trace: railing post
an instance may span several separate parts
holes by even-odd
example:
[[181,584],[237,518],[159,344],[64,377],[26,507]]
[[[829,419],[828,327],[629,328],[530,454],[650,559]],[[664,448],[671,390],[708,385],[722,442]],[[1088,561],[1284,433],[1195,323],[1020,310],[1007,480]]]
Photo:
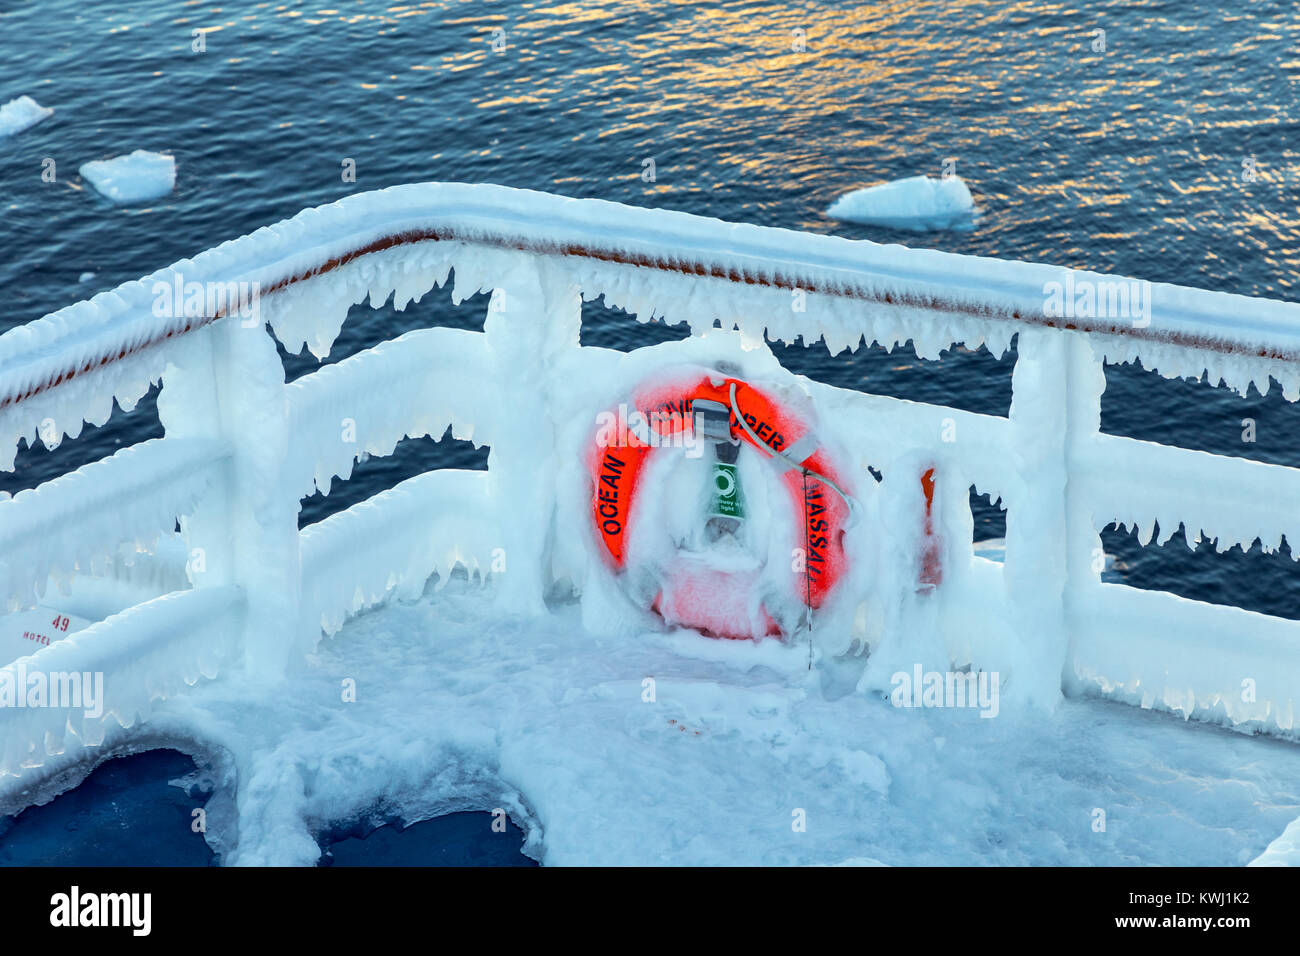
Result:
[[1093,511],[1080,489],[1082,476],[1090,464],[1100,431],[1101,398],[1106,386],[1104,363],[1085,334],[1071,331],[1065,335],[1067,342],[1067,373],[1066,512],[1067,585],[1064,605],[1068,642],[1062,673],[1062,686],[1068,693],[1077,690],[1074,666],[1076,622],[1086,610],[1081,606],[1095,589],[1100,587],[1105,555]]
[[503,510],[501,549],[505,564],[498,594],[502,606],[514,612],[535,612],[543,609],[548,569],[542,566],[548,547],[555,496],[555,424],[553,416],[554,365],[565,349],[578,348],[581,319],[581,298],[578,284],[543,270],[535,259],[523,259],[493,291],[484,328],[495,368],[503,439],[492,443],[489,454],[489,483]]
[[1008,500],[1005,571],[1008,596],[1016,618],[1009,623],[1020,646],[1016,658],[1028,672],[1016,675],[1016,683],[1030,702],[1053,706],[1058,699],[1070,649],[1070,615],[1077,590],[1100,579],[1094,549],[1100,545],[1090,514],[1070,482],[1071,465],[1098,431],[1104,374],[1085,336],[1079,333],[1031,328],[1018,334],[1018,357],[1013,376],[1013,398],[1010,413],[1014,462],[1023,485]]
[[[222,422],[216,364],[216,329],[210,326],[177,342],[169,355],[157,401],[157,411],[166,436],[176,438],[228,438]],[[179,519],[181,531],[187,542],[187,575],[194,588],[228,585],[235,582],[236,555],[234,538],[224,531],[230,527],[232,498],[232,461],[229,457],[220,465],[216,479],[192,513]]]
[[297,518],[300,502],[281,477],[288,444],[288,409],[282,363],[265,323],[234,315],[220,320],[179,349],[166,370],[157,408],[167,435],[217,437],[229,443],[231,455],[223,478],[182,526],[188,540],[190,577],[195,587],[235,584],[243,589],[247,604],[243,649],[249,678],[272,681],[283,675],[298,628],[299,597],[301,588]]

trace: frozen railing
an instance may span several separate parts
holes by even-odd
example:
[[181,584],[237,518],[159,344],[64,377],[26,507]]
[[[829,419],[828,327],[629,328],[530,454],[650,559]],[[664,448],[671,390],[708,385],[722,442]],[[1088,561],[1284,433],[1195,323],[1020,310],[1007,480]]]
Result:
[[[806,384],[865,465],[884,469],[887,485],[902,503],[914,482],[889,484],[920,461],[937,466],[945,580],[935,597],[980,595],[959,614],[933,618],[951,661],[1010,672],[1027,697],[1054,698],[1062,684],[1180,713],[1291,733],[1300,692],[1300,623],[1100,581],[1100,529],[1115,520],[1149,532],[1158,520],[1163,541],[1180,526],[1224,546],[1299,540],[1300,471],[1099,433],[1103,363],[1138,360],[1167,376],[1205,376],[1243,392],[1277,380],[1289,401],[1300,397],[1300,305],[749,225],[491,186],[420,184],[359,195],[312,210],[0,335],[0,467],[12,468],[19,439],[76,437],[85,421],[102,423],[114,400],[129,410],[155,380],[165,434],[0,504],[0,577],[11,607],[30,606],[51,573],[93,573],[96,561],[135,541],[140,548],[181,521],[192,592],[157,599],[166,610],[135,607],[27,660],[62,663],[87,655],[116,669],[107,677],[110,708],[117,684],[127,724],[169,691],[230,655],[208,654],[194,636],[216,629],[220,646],[238,648],[247,677],[271,681],[349,614],[388,595],[413,593],[456,562],[500,574],[504,610],[538,610],[553,567],[538,557],[549,553],[552,514],[570,490],[563,461],[590,412],[571,393],[585,372],[617,362],[616,352],[578,347],[581,301],[600,297],[644,320],[738,329],[751,341],[824,341],[831,351],[910,342],[921,357],[985,344],[996,356],[1017,336],[1014,399],[1008,418]],[[437,328],[411,332],[288,384],[268,327],[288,350],[327,355],[352,304],[392,300],[399,310],[445,281],[454,269],[453,301],[492,292],[482,333]],[[359,456],[390,454],[400,438],[451,433],[490,447],[487,473],[431,471],[298,532],[302,496],[347,477]],[[1000,498],[1008,510],[1004,566],[974,559],[968,488]],[[0,712],[0,732],[16,735],[1,771],[39,762],[62,736],[31,737]],[[132,664],[94,648],[129,648]]]

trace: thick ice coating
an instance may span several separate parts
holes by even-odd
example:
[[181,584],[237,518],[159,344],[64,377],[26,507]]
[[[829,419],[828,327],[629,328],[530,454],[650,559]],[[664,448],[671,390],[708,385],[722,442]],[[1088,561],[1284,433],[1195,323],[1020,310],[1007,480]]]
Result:
[[[54,445],[162,383],[157,409],[166,434],[0,502],[0,592],[15,609],[70,600],[97,622],[0,670],[0,695],[40,668],[104,674],[104,708],[0,707],[0,807],[14,808],[65,785],[103,754],[169,740],[203,755],[219,785],[209,836],[228,863],[312,863],[328,823],[382,805],[409,819],[468,806],[506,808],[529,829],[529,850],[551,862],[987,862],[1158,862],[1212,834],[1203,862],[1242,862],[1259,854],[1290,820],[1280,773],[1242,758],[1248,737],[1180,750],[1169,735],[1187,728],[1090,710],[1061,696],[1096,694],[1243,729],[1295,735],[1299,623],[1101,581],[1098,531],[1115,520],[1163,543],[1180,526],[1223,547],[1298,540],[1297,470],[1106,435],[1099,432],[1104,361],[1139,361],[1167,376],[1202,376],[1242,391],[1277,381],[1291,401],[1300,395],[1300,305],[1152,285],[1131,317],[1081,315],[1115,277],[844,240],[490,186],[423,184],[363,194],[302,214],[0,335],[0,465],[12,470],[20,441]],[[600,413],[618,405],[636,384],[685,366],[727,369],[805,404],[861,506],[844,539],[848,575],[795,641],[711,642],[664,625],[631,578],[604,563],[594,538],[588,450]],[[1011,414],[991,416],[829,387],[782,369],[767,342],[823,343],[836,355],[873,342],[934,358],[957,343],[1002,355],[1016,341]],[[328,357],[353,304],[412,306],[451,278],[453,301],[491,293],[483,332],[420,329],[287,383],[276,345]],[[800,545],[795,507],[760,457],[736,463],[749,511],[733,569],[753,572],[775,618],[799,621],[804,603],[783,584]],[[299,531],[300,499],[350,478],[355,462],[446,431],[489,448],[489,471],[424,473]],[[647,478],[631,548],[642,568],[670,564],[698,541],[707,488],[683,457],[659,456]],[[1180,752],[1188,786],[1168,789],[1177,839],[1152,843],[1135,827],[1101,850],[1079,811],[1141,787],[1158,738]],[[582,298],[691,327],[690,339],[624,353],[578,346]],[[1008,508],[1003,563],[972,553],[971,487]],[[910,690],[934,673],[970,688],[977,706],[935,714]],[[1273,806],[1204,799],[1202,785],[1245,772]],[[1120,783],[1080,781],[1077,764],[1096,734],[1114,753]],[[158,307],[176,286],[203,290],[196,306]],[[940,584],[922,578],[928,552],[943,570]],[[359,696],[340,707],[340,684],[350,679]],[[928,519],[923,475],[934,478]]]

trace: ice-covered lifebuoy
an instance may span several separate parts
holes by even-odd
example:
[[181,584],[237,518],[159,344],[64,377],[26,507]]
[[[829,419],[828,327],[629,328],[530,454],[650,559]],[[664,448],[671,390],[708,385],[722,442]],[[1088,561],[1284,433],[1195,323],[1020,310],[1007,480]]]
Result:
[[[792,561],[788,582],[788,598],[811,609],[821,608],[847,572],[843,532],[852,512],[843,470],[820,444],[808,418],[766,390],[740,379],[706,371],[689,375],[675,374],[664,381],[645,383],[634,392],[613,434],[595,438],[590,454],[591,512],[595,534],[607,565],[616,573],[626,570],[629,557],[628,543],[648,461],[661,448],[674,445],[673,438],[694,427],[697,402],[725,409],[732,440],[741,442],[783,466],[779,479],[792,506],[791,515],[802,522],[791,537],[802,549],[802,560]],[[743,590],[745,583],[724,570],[697,569],[693,572],[671,568],[650,609],[671,620],[718,636],[743,638],[778,633],[782,630],[765,608],[757,628],[750,617],[728,610],[728,593]]]

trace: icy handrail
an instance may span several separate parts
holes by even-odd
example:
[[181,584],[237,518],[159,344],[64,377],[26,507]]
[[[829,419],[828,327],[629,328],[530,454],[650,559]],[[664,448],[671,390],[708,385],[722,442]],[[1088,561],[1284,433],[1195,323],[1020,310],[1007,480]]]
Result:
[[[402,438],[431,437],[438,440],[451,426],[454,438],[489,444],[492,430],[477,427],[486,414],[475,394],[492,375],[481,334],[448,327],[415,330],[300,378],[286,387],[289,405],[289,434],[293,446],[286,466],[293,471],[292,483],[305,497],[317,490],[328,495],[333,478],[348,479],[358,455],[387,456]],[[336,441],[340,421],[346,417],[353,434],[351,442]]]
[[1237,544],[1247,551],[1257,539],[1267,551],[1281,550],[1283,537],[1300,547],[1300,512],[1280,504],[1300,499],[1300,469],[1255,460],[1220,455],[1119,436],[1101,434],[1090,454],[1079,457],[1072,474],[1092,502],[1097,514],[1136,531],[1139,543],[1165,544],[1183,525],[1189,541],[1202,537],[1214,539],[1221,549]]
[[25,767],[41,767],[53,755],[76,751],[77,746],[98,746],[116,728],[129,728],[148,715],[156,701],[174,696],[201,677],[210,678],[236,659],[244,598],[239,588],[227,586],[174,592],[129,608],[0,669],[0,683],[26,694],[34,680],[50,690],[77,685],[79,699],[73,704],[47,696],[41,706],[13,704],[0,708],[0,776],[20,774]]
[[1003,261],[724,221],[689,214],[489,185],[428,183],[399,186],[349,197],[302,213],[0,335],[0,410],[58,385],[211,323],[218,315],[159,317],[153,313],[157,285],[257,283],[265,296],[373,253],[425,241],[461,242],[540,255],[635,266],[668,274],[713,278],[744,285],[855,300],[887,308],[920,309],[948,317],[1005,323],[1011,328],[1053,327],[1286,363],[1300,361],[1300,305],[1163,284],[1150,285],[1150,314],[1137,322],[1045,315],[1045,291],[1052,283],[1099,286],[1134,280],[1040,264]]
[[1231,606],[1207,604],[1164,592],[1108,583],[1102,584],[1078,606],[1074,622],[1076,636],[1069,663],[1070,676],[1088,691],[1143,708],[1158,707],[1183,716],[1231,726],[1247,726],[1294,737],[1300,732],[1300,655],[1300,623]]
[[178,517],[187,515],[214,480],[218,464],[231,453],[227,444],[214,440],[163,438],[141,442],[0,502],[0,596],[13,609],[35,602],[50,576],[70,578],[78,567],[84,572],[112,558],[121,543],[131,540],[143,549],[163,534],[171,532]]
[[488,573],[495,544],[499,539],[497,521],[489,502],[487,472],[448,469],[423,473],[306,528],[301,532],[303,596],[301,652],[311,653],[322,635],[336,634],[348,617],[393,595],[417,598],[432,575],[438,572],[444,585],[451,569],[459,563],[470,572]]

